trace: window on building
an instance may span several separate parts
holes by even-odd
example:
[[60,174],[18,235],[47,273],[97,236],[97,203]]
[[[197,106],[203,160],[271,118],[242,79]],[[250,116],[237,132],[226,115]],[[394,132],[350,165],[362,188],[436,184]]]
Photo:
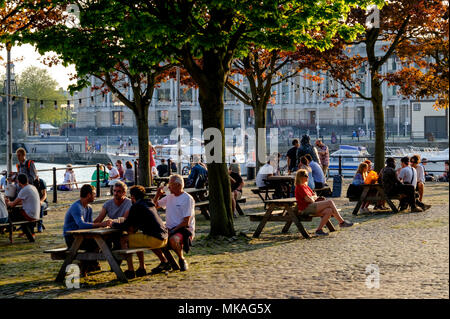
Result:
[[254,125],[254,113],[253,109],[246,109],[245,112],[245,117],[247,120],[247,125]]
[[167,110],[159,110],[157,114],[158,114],[158,124],[164,126],[168,126],[169,118],[169,111]]
[[224,116],[225,126],[231,126],[232,124],[232,110],[228,109],[224,110]]
[[124,120],[124,116],[123,111],[113,111],[112,113],[112,117],[113,119],[112,124],[113,126],[117,126],[122,125]]
[[224,91],[224,100],[225,104],[227,102],[233,102],[235,101],[235,97],[231,92],[231,91],[225,88]]
[[190,110],[181,110],[181,125],[184,126],[190,126],[191,123],[190,114],[191,113]]
[[181,102],[192,102],[192,89],[182,88],[180,90],[180,98]]
[[355,124],[364,124],[365,112],[365,110],[363,106],[359,107],[356,107],[355,114]]
[[421,104],[419,103],[413,103],[413,111],[421,111]]
[[282,99],[282,103],[285,104],[289,103],[290,85],[290,83],[288,79],[286,79],[286,80],[282,82],[281,87]]

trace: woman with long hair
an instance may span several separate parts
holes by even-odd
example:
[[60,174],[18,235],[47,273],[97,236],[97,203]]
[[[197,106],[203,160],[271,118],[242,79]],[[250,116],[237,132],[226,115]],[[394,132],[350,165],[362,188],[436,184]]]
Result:
[[316,193],[308,186],[308,171],[301,169],[297,171],[295,179],[295,195],[297,202],[299,212],[313,214],[322,218],[319,225],[315,232],[318,236],[325,236],[329,234],[325,232],[324,233],[323,228],[332,216],[338,220],[340,227],[349,227],[353,225],[353,223],[345,221],[341,216],[332,200],[327,200],[323,197],[318,197]]

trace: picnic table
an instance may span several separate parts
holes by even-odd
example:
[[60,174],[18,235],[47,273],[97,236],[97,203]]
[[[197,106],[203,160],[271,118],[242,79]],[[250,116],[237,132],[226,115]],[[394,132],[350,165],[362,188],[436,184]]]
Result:
[[[92,229],[85,229],[66,232],[74,236],[74,240],[70,248],[59,248],[46,250],[45,253],[51,253],[52,258],[57,260],[61,259],[64,260],[55,281],[58,282],[63,282],[66,274],[66,267],[71,264],[74,260],[85,261],[90,260],[107,261],[119,280],[123,282],[128,282],[127,278],[120,267],[118,261],[126,259],[131,254],[147,250],[147,248],[124,249],[118,250],[111,250],[105,240],[116,234],[122,233],[121,230],[113,228],[96,228]],[[99,249],[99,252],[88,252],[80,251],[81,244],[84,240],[89,238],[94,239]],[[179,268],[169,251],[168,247],[161,249],[175,270],[179,269]]]
[[7,206],[8,214],[8,220],[5,224],[0,224],[0,228],[6,228],[9,232],[9,240],[12,245],[13,241],[13,233],[15,226],[20,226],[27,239],[31,242],[35,242],[35,240],[32,234],[32,227],[34,227],[34,223],[43,219],[39,219],[32,221],[11,221],[10,215],[14,210],[18,210],[22,209],[22,205],[17,205],[14,207]]
[[[300,221],[311,221],[314,215],[304,214],[298,211],[295,198],[283,198],[281,199],[266,200],[268,206],[266,212],[260,213],[253,213],[247,214],[250,218],[251,221],[260,221],[258,226],[253,235],[254,238],[258,238],[268,221],[282,222],[286,222],[281,232],[286,234],[293,222],[304,238],[310,238],[311,236],[304,227]],[[326,225],[331,232],[336,230],[335,229],[331,221],[328,221]],[[277,208],[281,208],[281,210],[274,210]]]
[[291,175],[287,175],[281,176],[268,176],[264,181],[268,184],[269,188],[274,188],[276,194],[277,190],[283,198],[287,198],[290,197],[291,191],[294,184],[295,176]]
[[[71,264],[75,260],[107,260],[111,268],[115,273],[120,281],[127,282],[127,279],[113,255],[105,240],[109,237],[115,234],[121,233],[121,230],[112,228],[96,228],[92,229],[85,229],[66,232],[69,234],[74,236],[74,240],[71,246],[68,250],[66,256],[62,265],[56,278],[56,282],[63,282],[66,272],[66,267]],[[100,251],[98,252],[90,252],[78,253],[83,240],[89,238],[94,239]]]
[[400,197],[396,195],[397,196],[392,196],[388,197],[385,193],[383,188],[381,184],[375,183],[377,184],[364,184],[360,186],[364,188],[360,196],[355,198],[348,198],[352,201],[356,201],[357,203],[352,213],[352,214],[356,216],[363,202],[371,202],[386,201],[394,213],[397,213],[398,211],[397,207],[393,204],[392,199],[400,199]]

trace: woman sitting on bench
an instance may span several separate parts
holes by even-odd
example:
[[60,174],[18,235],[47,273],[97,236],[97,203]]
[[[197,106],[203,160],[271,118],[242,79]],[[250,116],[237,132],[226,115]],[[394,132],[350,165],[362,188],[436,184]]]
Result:
[[297,202],[299,212],[310,214],[314,214],[321,217],[321,221],[315,233],[320,236],[325,236],[329,234],[325,232],[324,233],[323,228],[330,218],[332,216],[338,220],[340,227],[349,227],[353,225],[353,223],[345,221],[341,216],[332,200],[327,200],[323,197],[318,197],[314,191],[308,186],[308,171],[301,169],[297,171],[295,179],[295,195]]

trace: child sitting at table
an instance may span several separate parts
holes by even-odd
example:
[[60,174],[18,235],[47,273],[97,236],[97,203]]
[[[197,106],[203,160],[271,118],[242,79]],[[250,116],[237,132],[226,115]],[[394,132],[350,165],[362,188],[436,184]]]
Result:
[[349,227],[353,225],[353,223],[345,221],[341,216],[332,200],[327,200],[323,197],[318,197],[314,191],[308,186],[308,171],[301,169],[297,171],[295,179],[295,195],[297,202],[299,212],[311,214],[311,213],[321,217],[321,221],[315,233],[320,236],[325,236],[329,234],[325,232],[324,233],[323,228],[330,218],[332,216],[338,220],[340,227]]

